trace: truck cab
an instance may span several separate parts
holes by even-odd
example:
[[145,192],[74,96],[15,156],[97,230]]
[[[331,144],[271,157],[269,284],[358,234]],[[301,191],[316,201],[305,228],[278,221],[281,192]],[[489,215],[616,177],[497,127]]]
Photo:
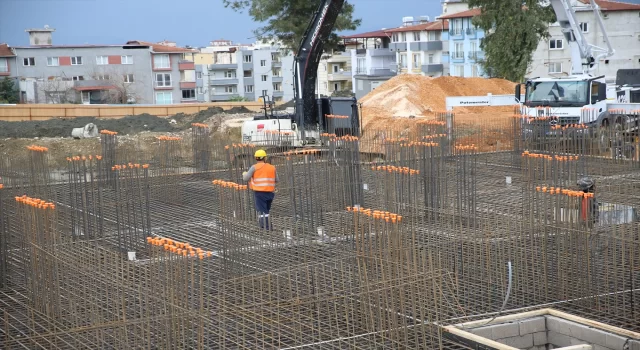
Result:
[[587,75],[571,76],[564,78],[536,78],[528,80],[525,84],[525,94],[521,97],[521,85],[516,86],[516,98],[521,101],[523,115],[531,117],[555,117],[550,123],[561,125],[576,124],[592,124],[602,120],[607,114],[607,85],[604,76],[594,77]]

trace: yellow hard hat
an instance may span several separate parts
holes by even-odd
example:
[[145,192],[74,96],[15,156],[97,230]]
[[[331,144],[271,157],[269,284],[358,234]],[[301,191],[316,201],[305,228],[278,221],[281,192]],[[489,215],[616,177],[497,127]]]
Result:
[[257,158],[263,158],[267,157],[267,153],[263,150],[257,150],[255,153],[254,157]]

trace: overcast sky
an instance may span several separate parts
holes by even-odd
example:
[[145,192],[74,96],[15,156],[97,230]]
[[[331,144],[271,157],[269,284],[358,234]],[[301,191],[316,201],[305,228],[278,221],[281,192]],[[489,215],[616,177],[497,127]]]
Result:
[[[0,42],[15,46],[28,45],[28,36],[24,29],[33,27],[42,28],[45,24],[57,30],[53,33],[53,44],[120,44],[130,40],[160,41],[164,39],[175,41],[180,45],[205,46],[212,40],[222,38],[244,43],[254,43],[252,30],[260,26],[245,13],[237,13],[224,7],[221,0],[0,0]],[[440,13],[441,7],[440,0],[349,0],[356,6],[356,17],[362,19],[362,26],[355,32],[362,32],[399,26],[403,16],[415,16],[428,15],[432,18]]]

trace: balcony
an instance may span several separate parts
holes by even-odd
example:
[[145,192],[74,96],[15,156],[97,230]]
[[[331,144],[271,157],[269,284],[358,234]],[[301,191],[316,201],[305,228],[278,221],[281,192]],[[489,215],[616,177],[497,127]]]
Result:
[[281,68],[282,66],[282,62],[279,60],[276,60],[272,61],[272,65],[271,63],[272,68]]
[[195,70],[195,66],[194,62],[188,61],[181,61],[178,63],[178,67],[180,71],[189,70]]
[[274,89],[272,97],[273,96],[274,97],[283,97],[284,95],[284,91],[280,90],[275,90]]
[[196,82],[186,82],[181,81],[180,84],[180,88],[183,89],[195,89],[196,87]]
[[367,49],[356,49],[356,55],[361,56],[363,56],[367,54]]
[[210,97],[212,102],[223,101],[228,101],[231,99],[235,97],[239,97],[238,93],[237,92],[235,93],[216,93],[211,95]]
[[351,80],[352,78],[352,72],[350,71],[342,71],[344,72],[333,73],[328,75],[328,81],[342,81]]
[[330,57],[329,58],[327,61],[329,63],[346,63],[351,61],[351,58],[350,53],[342,53],[338,54],[335,54]]
[[256,101],[255,93],[244,93],[244,98],[249,101]]
[[213,86],[222,86],[237,85],[239,82],[240,81],[236,78],[228,78],[224,79],[214,79],[210,81],[210,85]]
[[464,33],[465,31],[461,28],[453,28],[449,30],[449,34],[451,37],[462,38],[464,37]]
[[387,68],[364,68],[356,71],[355,74],[356,76],[360,75],[361,76],[374,76],[385,77],[394,76],[396,75],[394,71],[391,70],[393,69]]
[[273,76],[272,78],[272,82],[276,83],[280,82],[279,83],[283,82],[283,77],[281,76]]
[[457,61],[464,61],[465,55],[464,56],[464,51],[455,51],[450,54],[452,60]]
[[482,56],[483,52],[481,51],[469,51],[468,53],[468,57],[470,60],[477,61],[478,59],[482,59],[484,57]]
[[368,54],[372,57],[394,56],[395,56],[395,53],[388,48],[382,48],[380,49],[370,49],[368,50]]
[[407,43],[391,43],[389,47],[390,50],[393,51],[407,51]]
[[411,51],[439,51],[443,49],[443,42],[441,41],[427,41],[425,42],[414,42],[410,43],[410,47]]
[[465,34],[467,38],[473,39],[477,38],[477,33],[478,31],[476,29],[468,28],[465,30]]
[[442,73],[443,71],[443,64],[425,64],[427,65],[422,65],[422,72],[428,74],[438,73]]
[[227,70],[232,69],[234,70],[238,68],[238,66],[236,63],[233,63],[229,64],[212,64],[208,65],[208,69],[211,71],[218,70]]

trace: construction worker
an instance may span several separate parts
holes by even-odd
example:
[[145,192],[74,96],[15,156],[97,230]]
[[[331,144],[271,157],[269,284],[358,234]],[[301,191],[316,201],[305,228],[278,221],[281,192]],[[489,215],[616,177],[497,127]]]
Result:
[[271,230],[272,226],[269,220],[269,216],[271,205],[275,195],[276,188],[276,184],[279,180],[274,166],[265,162],[267,155],[264,150],[256,150],[254,157],[257,163],[251,167],[248,171],[243,173],[243,181],[249,181],[249,187],[254,191],[255,203],[256,209],[258,213],[260,227],[267,230]]
[[591,226],[598,222],[599,210],[599,206],[597,201],[595,197],[595,182],[592,178],[588,177],[583,177],[578,180],[577,184],[581,191],[585,193],[591,193],[592,195],[583,197],[580,206],[580,217],[582,221]]

